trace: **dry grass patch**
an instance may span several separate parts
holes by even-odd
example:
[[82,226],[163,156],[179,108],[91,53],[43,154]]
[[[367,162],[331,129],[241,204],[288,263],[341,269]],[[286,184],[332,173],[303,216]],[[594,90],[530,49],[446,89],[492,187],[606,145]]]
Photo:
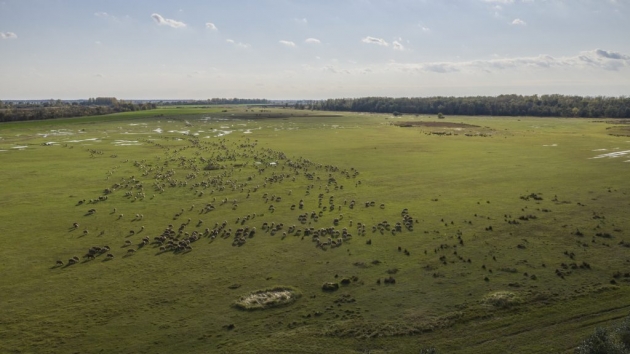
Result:
[[254,291],[247,295],[241,297],[235,302],[234,306],[240,309],[247,310],[256,310],[288,305],[296,301],[302,294],[293,287],[279,286],[273,288]]
[[484,297],[483,303],[499,308],[506,308],[514,306],[520,304],[522,301],[520,297],[516,293],[507,291],[498,291],[489,294]]

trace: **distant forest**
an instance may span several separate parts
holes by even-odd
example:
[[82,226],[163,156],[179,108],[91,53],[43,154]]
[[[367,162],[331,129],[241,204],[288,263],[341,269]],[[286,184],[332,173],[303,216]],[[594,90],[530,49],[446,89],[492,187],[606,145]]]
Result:
[[118,100],[112,97],[100,97],[98,98],[91,98],[85,101],[66,102],[59,100],[51,100],[43,102],[29,103],[4,103],[0,100],[0,122],[40,120],[109,114],[113,113],[137,111],[142,110],[155,109],[157,104],[151,103],[145,103],[137,104]]
[[201,100],[193,100],[171,101],[165,101],[158,103],[161,105],[223,105],[246,104],[270,104],[269,100],[265,99],[250,99],[228,98],[211,98],[213,99]]
[[299,105],[295,108],[308,108],[317,110],[367,112],[402,114],[423,114],[505,116],[565,117],[600,118],[630,118],[630,97],[589,97],[554,95],[529,96],[513,95],[502,95],[495,97],[484,96],[472,97],[443,97],[409,98],[372,97],[339,99],[330,99],[313,103],[309,106]]

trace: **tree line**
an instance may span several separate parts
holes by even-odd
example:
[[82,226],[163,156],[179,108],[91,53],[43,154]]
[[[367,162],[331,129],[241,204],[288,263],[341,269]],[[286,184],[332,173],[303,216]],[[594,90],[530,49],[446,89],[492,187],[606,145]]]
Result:
[[110,114],[115,113],[154,109],[156,108],[156,104],[152,103],[144,103],[138,104],[115,99],[117,98],[98,97],[100,98],[91,98],[86,101],[78,101],[70,102],[58,100],[52,100],[40,102],[10,103],[4,103],[0,100],[0,122],[26,121],[33,120],[40,120]]
[[329,99],[312,103],[308,106],[301,105],[295,108],[335,111],[345,111],[387,113],[422,114],[468,115],[501,116],[569,117],[596,118],[630,118],[630,97],[591,97],[556,95],[534,95],[530,96],[516,95],[499,95],[501,96],[453,97],[400,98],[382,97],[374,97]]
[[212,98],[205,100],[192,100],[170,101],[165,101],[158,103],[161,105],[224,105],[247,104],[270,104],[269,100],[265,99],[252,99],[230,98]]

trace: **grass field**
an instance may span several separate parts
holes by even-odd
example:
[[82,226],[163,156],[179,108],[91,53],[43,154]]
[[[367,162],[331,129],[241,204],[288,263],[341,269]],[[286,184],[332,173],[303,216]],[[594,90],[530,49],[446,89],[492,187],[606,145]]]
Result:
[[[618,321],[630,311],[630,207],[630,138],[618,133],[626,127],[606,120],[531,118],[401,116],[329,113],[278,109],[261,111],[243,107],[171,108],[117,115],[0,125],[0,217],[1,223],[0,352],[5,353],[273,353],[416,353],[422,348],[434,347],[441,353],[569,353],[595,327]],[[290,289],[300,296],[286,298],[286,293],[262,293],[266,306],[235,306],[248,295],[267,289]],[[338,284],[338,290],[322,291],[323,283]],[[90,247],[110,248],[89,256]]]

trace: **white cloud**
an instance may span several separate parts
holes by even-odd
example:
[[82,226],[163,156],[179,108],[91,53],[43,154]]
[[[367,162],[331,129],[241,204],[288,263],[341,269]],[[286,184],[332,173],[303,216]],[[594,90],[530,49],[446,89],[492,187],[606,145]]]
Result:
[[209,22],[208,21],[205,25],[207,29],[214,30],[218,30],[218,29],[214,23]]
[[187,26],[185,23],[171,19],[167,19],[156,13],[153,13],[151,16],[158,25],[165,25],[174,28],[183,28]]
[[526,22],[522,20],[517,18],[518,19],[514,19],[511,23],[512,25],[525,26],[528,24]]
[[279,43],[289,47],[296,47],[296,44],[293,42],[292,41],[280,40]]
[[94,15],[95,16],[100,18],[107,19],[118,22],[119,20],[117,17],[110,14],[106,12],[95,12]]
[[621,54],[621,53],[607,51],[599,49],[597,49],[591,52],[595,53],[598,56],[611,59],[622,60],[630,60],[630,56]]
[[226,42],[234,45],[235,46],[242,48],[248,48],[252,47],[250,45],[245,43],[237,42],[231,39],[226,39]]
[[305,25],[309,23],[308,22],[306,18],[298,19],[300,18],[295,18],[294,21],[299,24]]
[[427,27],[423,26],[421,26],[421,30],[426,33],[432,32],[431,31],[431,29]]
[[397,41],[393,41],[392,43],[394,50],[398,50],[401,51],[405,50],[404,46],[399,42]]
[[337,68],[332,65],[327,65],[329,66],[326,66],[321,69],[322,71],[334,74],[351,74],[350,70]]
[[566,57],[554,57],[547,55],[541,55],[533,57],[524,57],[454,62],[401,63],[392,63],[388,64],[389,68],[400,71],[445,73],[460,72],[491,72],[501,70],[515,70],[531,68],[543,69],[558,68],[564,68],[583,69],[590,68],[615,71],[625,67],[630,67],[630,56],[621,53],[598,49],[579,53],[578,55]]
[[305,41],[305,43],[319,44],[322,42],[318,39],[314,38],[307,38]]
[[0,32],[0,39],[16,39],[17,37],[17,35],[15,33],[11,32]]
[[387,46],[389,45],[384,39],[368,36],[360,40],[364,43],[381,45],[382,46]]
[[511,4],[514,3],[514,0],[483,0],[484,2],[491,3],[507,4]]

